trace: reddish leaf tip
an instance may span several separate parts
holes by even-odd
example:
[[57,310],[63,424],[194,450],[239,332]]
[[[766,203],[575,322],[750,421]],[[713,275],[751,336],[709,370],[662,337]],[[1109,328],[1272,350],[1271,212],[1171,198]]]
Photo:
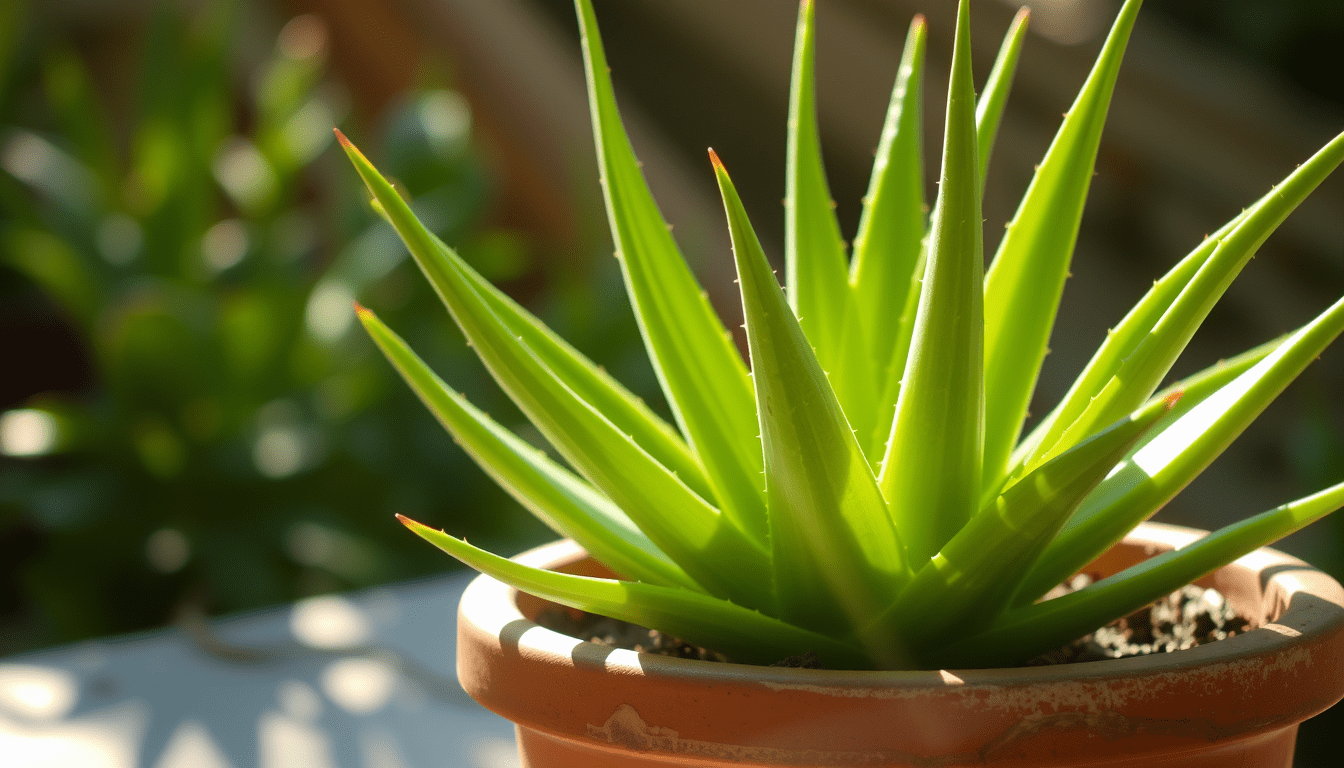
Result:
[[716,170],[717,171],[726,171],[725,167],[717,154],[713,148],[709,148],[708,152],[711,162]]
[[357,157],[367,162],[367,158],[363,154],[338,128],[332,128],[341,146],[347,153],[353,157]]

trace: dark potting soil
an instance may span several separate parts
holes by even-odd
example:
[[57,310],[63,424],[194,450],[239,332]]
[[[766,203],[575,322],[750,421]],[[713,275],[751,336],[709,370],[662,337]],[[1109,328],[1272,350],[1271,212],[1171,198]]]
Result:
[[[1216,590],[1187,585],[1152,604],[1061,647],[1027,662],[1026,666],[1034,666],[1091,661],[1176,651],[1223,639],[1248,630],[1250,623],[1235,612],[1223,594]],[[1046,595],[1047,599],[1085,588],[1092,580],[1081,574],[1068,584],[1059,586]]]
[[[1163,598],[1152,605],[1115,621],[1087,635],[1028,662],[1023,666],[1036,666],[1091,661],[1176,651],[1229,637],[1248,630],[1249,622],[1237,615],[1220,591],[1189,585]],[[713,661],[730,661],[723,655],[647,628],[603,616],[552,607],[537,617],[537,623],[549,629],[605,646],[675,657]],[[820,667],[816,654],[809,652],[781,660],[771,666],[803,668]],[[1091,582],[1084,574],[1050,592],[1047,599],[1081,589]]]

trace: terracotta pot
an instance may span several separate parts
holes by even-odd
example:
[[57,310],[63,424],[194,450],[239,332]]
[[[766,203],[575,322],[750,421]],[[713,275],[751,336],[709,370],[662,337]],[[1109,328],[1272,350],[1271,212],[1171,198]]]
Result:
[[[531,768],[624,768],[638,766],[1027,766],[1290,766],[1298,724],[1344,697],[1344,588],[1300,560],[1263,548],[1201,581],[1220,590],[1260,628],[1223,641],[1176,653],[1049,667],[920,672],[857,672],[771,668],[676,659],[602,647],[545,629],[530,621],[547,604],[486,577],[476,578],[463,596],[459,613],[458,674],[466,691],[488,708],[516,723],[522,764]],[[1200,531],[1148,523],[1088,569],[1104,575],[1199,537]],[[557,542],[518,556],[519,562],[573,572],[596,573],[598,568],[571,542]]]

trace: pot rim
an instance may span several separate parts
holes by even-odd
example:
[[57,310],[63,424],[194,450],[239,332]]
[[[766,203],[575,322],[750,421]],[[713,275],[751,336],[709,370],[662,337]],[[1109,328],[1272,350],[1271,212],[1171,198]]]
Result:
[[[677,676],[709,682],[737,680],[747,677],[771,687],[834,686],[889,689],[943,687],[1020,685],[1105,678],[1137,678],[1160,676],[1187,669],[1262,658],[1267,663],[1296,646],[1333,635],[1344,627],[1344,588],[1330,576],[1299,559],[1265,546],[1224,567],[1245,569],[1260,576],[1263,603],[1273,600],[1277,607],[1265,610],[1274,619],[1233,637],[1180,651],[1096,661],[1030,667],[924,670],[840,670],[789,668],[678,658],[598,645],[545,628],[525,616],[518,606],[519,591],[487,575],[476,576],[463,594],[458,619],[496,637],[506,633],[517,652],[534,660],[548,659],[560,665],[572,665],[576,655],[604,654],[607,671],[618,674]],[[1122,543],[1141,546],[1150,554],[1187,545],[1208,533],[1203,530],[1147,521],[1135,529]],[[563,567],[584,560],[588,554],[572,540],[562,539],[521,553],[513,558],[517,562],[539,568]],[[1320,600],[1303,600],[1307,595]]]
[[[1344,588],[1327,575],[1288,555],[1265,547],[1195,583],[1220,588],[1241,614],[1266,619],[1258,629],[1191,649],[1139,657],[1038,667],[917,671],[859,671],[781,668],[675,658],[601,646],[551,631],[526,618],[544,603],[483,575],[468,585],[459,607],[457,669],[462,686],[476,701],[517,724],[521,751],[538,765],[942,765],[1067,766],[1115,759],[1125,766],[1153,766],[1163,754],[1162,766],[1288,763],[1297,724],[1344,698]],[[1198,539],[1204,531],[1145,523],[1086,570],[1105,574]],[[594,562],[573,542],[561,541],[531,550],[514,559],[528,565],[589,572]]]

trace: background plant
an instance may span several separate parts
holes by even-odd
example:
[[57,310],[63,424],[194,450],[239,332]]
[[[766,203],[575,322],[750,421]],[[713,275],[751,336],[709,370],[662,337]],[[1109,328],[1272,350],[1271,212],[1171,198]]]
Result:
[[1062,599],[1033,602],[1110,546],[1198,474],[1344,327],[1344,299],[1303,328],[1157,393],[1173,362],[1227,285],[1272,230],[1344,157],[1343,134],[1173,268],[1112,332],[1063,401],[1024,438],[1020,431],[1062,290],[1112,88],[1139,2],[1126,2],[1094,68],[1035,176],[987,274],[982,272],[981,187],[1026,19],[1014,26],[980,100],[972,87],[967,3],[960,4],[938,196],[925,234],[917,112],[924,23],[913,23],[850,263],[840,237],[821,166],[812,89],[812,4],[803,2],[795,52],[786,195],[785,294],[776,281],[721,162],[711,154],[728,213],[751,353],[751,376],[677,253],[622,131],[590,5],[578,0],[594,125],[610,219],[632,304],[679,430],[674,430],[490,285],[419,224],[407,204],[356,150],[346,148],[376,199],[497,381],[585,481],[542,457],[452,392],[369,311],[360,315],[379,345],[460,443],[519,500],[630,581],[597,580],[527,569],[408,520],[412,529],[454,556],[522,589],[568,605],[642,623],[743,659],[767,661],[813,649],[832,665],[968,666],[1014,662],[1047,651],[1344,504],[1344,483],[1228,527],[1179,552],[1164,555]]
[[[0,276],[6,329],[35,340],[5,365],[5,392],[28,385],[40,393],[0,408],[0,655],[43,644],[156,626],[182,613],[233,611],[438,571],[443,559],[400,551],[400,536],[369,510],[436,515],[445,507],[476,535],[499,543],[539,537],[539,526],[508,510],[497,488],[472,473],[355,328],[349,300],[358,295],[388,309],[438,364],[471,371],[462,383],[507,419],[509,404],[481,387],[484,376],[467,351],[439,326],[432,296],[412,276],[389,227],[368,214],[362,189],[334,166],[329,125],[345,117],[349,97],[329,75],[321,21],[308,15],[270,36],[255,68],[236,45],[258,25],[256,4],[213,3],[192,11],[167,2],[149,19],[130,93],[114,98],[70,39],[23,16],[23,4],[6,4],[7,29],[28,31],[9,40],[0,92]],[[464,243],[472,262],[497,280],[529,282],[542,305],[556,300],[523,236],[484,221],[495,192],[472,139],[470,108],[454,90],[429,88],[408,96],[379,129],[391,148],[385,158],[406,189],[435,206],[434,230]],[[78,371],[76,387],[54,386],[62,359]],[[22,317],[59,317],[58,333]]]

